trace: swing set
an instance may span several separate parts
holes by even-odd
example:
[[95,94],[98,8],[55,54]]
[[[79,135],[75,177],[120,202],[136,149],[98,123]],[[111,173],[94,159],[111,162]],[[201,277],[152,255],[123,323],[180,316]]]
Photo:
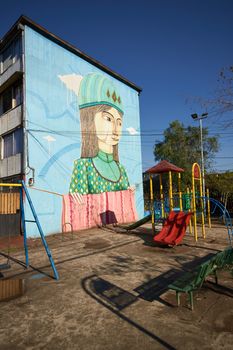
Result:
[[[36,225],[40,235],[40,237],[50,262],[51,267],[53,271],[54,279],[58,280],[59,276],[50,250],[46,241],[45,236],[37,215],[35,208],[33,204],[28,190],[23,180],[19,183],[0,183],[0,188],[3,190],[0,194],[0,218],[8,218],[12,219],[12,215],[15,216],[18,211],[19,215],[20,224],[18,228],[23,236],[24,253],[25,257],[25,262],[20,261],[10,256],[10,235],[11,227],[6,228],[10,222],[5,222],[5,226],[2,224],[3,228],[8,229],[8,243],[7,254],[0,252],[0,256],[6,257],[7,262],[0,265],[0,271],[11,268],[10,262],[11,260],[25,267],[25,268],[32,267],[29,263],[29,255],[27,241],[27,223],[30,222],[34,223]],[[25,218],[24,202],[28,204],[32,214],[33,220],[29,220]]]

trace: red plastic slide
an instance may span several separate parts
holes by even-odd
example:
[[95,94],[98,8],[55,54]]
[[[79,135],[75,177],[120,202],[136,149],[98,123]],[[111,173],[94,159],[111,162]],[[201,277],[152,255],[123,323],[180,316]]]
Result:
[[177,217],[178,213],[174,211],[171,211],[169,214],[168,218],[167,218],[161,231],[154,237],[154,241],[158,242],[163,241],[163,239],[167,236],[168,236],[172,229],[175,222],[175,218]]
[[171,211],[162,229],[159,234],[154,237],[154,241],[161,244],[166,245],[175,245],[179,244],[182,240],[186,232],[187,226],[190,220],[192,213],[177,212]]

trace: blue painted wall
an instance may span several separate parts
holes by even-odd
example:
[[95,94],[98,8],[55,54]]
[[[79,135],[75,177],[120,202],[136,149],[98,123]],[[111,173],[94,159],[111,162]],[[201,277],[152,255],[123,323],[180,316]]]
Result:
[[[76,94],[65,86],[58,76],[72,74],[84,76],[90,73],[101,73],[111,79],[122,97],[124,106],[124,112],[122,136],[119,145],[119,153],[120,161],[124,166],[128,174],[130,185],[136,185],[136,206],[139,218],[143,216],[144,208],[142,182],[141,143],[140,132],[139,99],[136,91],[72,53],[68,51],[26,26],[25,31],[25,65],[26,99],[26,124],[28,139],[28,164],[35,169],[35,183],[34,187],[62,194],[68,194],[74,159],[80,158],[80,147],[81,141],[78,100]],[[33,190],[29,190],[43,228],[46,234],[61,232],[61,219],[62,197],[44,193]],[[37,230],[29,223],[28,232],[30,236],[38,235]],[[126,130],[131,127],[135,129],[139,134],[133,135]],[[32,175],[31,169],[27,168],[26,183]],[[26,206],[26,215],[30,217],[29,210]]]

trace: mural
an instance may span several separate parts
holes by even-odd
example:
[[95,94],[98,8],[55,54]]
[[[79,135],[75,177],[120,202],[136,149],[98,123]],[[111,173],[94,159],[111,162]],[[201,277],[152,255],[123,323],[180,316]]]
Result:
[[[75,212],[83,211],[83,208],[77,209],[77,200],[82,206],[85,199],[78,196],[70,196],[64,199],[64,207],[63,211],[69,211],[68,220],[72,227],[78,229],[101,224],[133,221],[137,218],[133,195],[135,188],[130,186],[127,174],[125,168],[119,161],[118,143],[119,143],[122,131],[123,115],[123,103],[122,99],[114,85],[106,76],[96,73],[91,73],[82,78],[74,75],[68,76],[58,76],[64,82],[68,89],[72,89],[77,94],[80,113],[81,131],[82,138],[81,151],[81,157],[74,161],[74,167],[70,183],[69,191],[71,195],[75,194],[86,195],[101,194],[105,193],[105,201],[103,195],[95,197],[95,213],[93,213],[93,206],[89,208],[90,197],[85,206],[86,210],[85,215],[76,215],[75,221]],[[131,211],[131,215],[126,215],[119,208],[125,201],[130,203]],[[102,217],[98,220],[100,208],[96,204],[105,202],[107,203],[102,213]],[[107,193],[121,191],[122,192],[113,196]],[[67,223],[67,215],[62,222],[64,227]],[[91,218],[97,214],[94,222]]]
[[[26,131],[28,151],[25,155],[25,180],[27,184],[30,178],[34,179],[33,189],[29,189],[34,204],[42,226],[47,234],[55,233],[61,231],[78,230],[110,223],[121,223],[130,222],[142,217],[144,213],[139,109],[139,102],[138,91],[82,58],[67,50],[30,28],[26,26],[25,31]],[[28,227],[31,236],[39,236],[35,226],[29,222]]]
[[129,181],[124,167],[119,163],[118,146],[122,130],[123,107],[121,98],[118,94],[113,84],[105,77],[99,74],[89,74],[82,80],[78,96],[80,112],[82,141],[81,154],[81,158],[75,161],[74,168],[70,185],[70,193],[78,192],[82,194],[95,193],[99,193],[111,191],[126,190],[129,186]]

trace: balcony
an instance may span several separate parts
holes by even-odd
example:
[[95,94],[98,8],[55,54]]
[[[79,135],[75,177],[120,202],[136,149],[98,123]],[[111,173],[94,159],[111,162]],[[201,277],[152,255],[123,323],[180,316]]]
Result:
[[23,68],[22,59],[21,57],[15,61],[16,62],[9,66],[7,70],[3,72],[0,76],[0,93],[10,85],[14,83],[23,73]]
[[2,178],[11,176],[16,175],[21,173],[22,169],[22,156],[20,153],[13,156],[0,160],[0,178]]
[[22,124],[22,105],[18,105],[18,106],[10,110],[1,116],[0,117],[0,135],[4,134],[14,129]]

